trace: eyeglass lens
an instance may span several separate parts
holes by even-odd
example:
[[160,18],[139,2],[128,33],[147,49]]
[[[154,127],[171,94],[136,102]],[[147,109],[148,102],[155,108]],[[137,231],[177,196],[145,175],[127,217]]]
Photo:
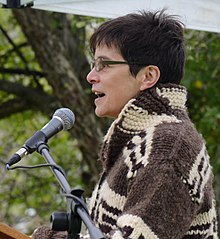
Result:
[[104,67],[105,65],[102,60],[101,58],[97,58],[97,59],[92,62],[91,61],[90,67],[91,71],[95,66],[95,69],[97,72],[101,71]]

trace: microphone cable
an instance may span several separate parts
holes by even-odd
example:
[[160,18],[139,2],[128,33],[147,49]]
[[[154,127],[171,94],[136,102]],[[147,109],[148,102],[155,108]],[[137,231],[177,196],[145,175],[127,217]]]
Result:
[[18,166],[11,166],[7,167],[7,170],[23,169],[33,169],[45,167],[51,167],[57,170],[62,173],[62,174],[66,179],[66,174],[63,168],[60,166],[56,164],[50,164],[46,163],[48,164],[39,164],[31,166],[30,165],[26,166],[22,165]]

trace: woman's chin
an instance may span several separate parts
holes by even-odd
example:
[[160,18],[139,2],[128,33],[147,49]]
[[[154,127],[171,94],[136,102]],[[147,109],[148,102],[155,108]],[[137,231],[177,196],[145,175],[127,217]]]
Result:
[[109,113],[105,111],[106,112],[100,111],[96,108],[95,113],[97,117],[104,118],[102,117],[110,118],[114,119],[117,118],[117,115],[114,115]]
[[99,117],[105,117],[106,116],[104,112],[103,112],[98,108],[96,108],[95,111],[96,116]]

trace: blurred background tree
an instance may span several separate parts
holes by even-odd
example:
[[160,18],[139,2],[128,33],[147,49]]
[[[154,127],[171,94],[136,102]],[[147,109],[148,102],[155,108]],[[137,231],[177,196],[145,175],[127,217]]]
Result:
[[[41,224],[49,222],[50,215],[53,211],[66,209],[65,199],[60,196],[60,188],[55,178],[49,169],[17,170],[6,172],[5,164],[13,153],[19,149],[30,136],[48,122],[56,109],[62,107],[68,107],[73,111],[76,117],[76,122],[70,131],[61,133],[53,137],[49,142],[50,151],[58,165],[62,166],[67,173],[67,179],[73,188],[80,187],[84,189],[86,197],[90,195],[93,188],[99,177],[100,167],[98,160],[98,153],[102,139],[110,122],[106,120],[97,119],[94,113],[93,97],[89,85],[86,81],[86,75],[89,71],[90,53],[88,49],[88,40],[95,27],[105,20],[86,17],[29,9],[13,10],[1,9],[0,14],[0,133],[0,170],[1,176],[0,203],[0,220],[30,235],[34,229]],[[220,128],[218,127],[220,119],[219,101],[220,77],[220,34],[198,31],[186,30],[187,60],[183,84],[189,89],[188,106],[190,115],[197,128],[203,135],[206,140],[215,177],[215,184],[218,212],[220,216],[220,186]],[[25,158],[18,164],[33,165],[44,162],[42,157],[35,152]]]
[[187,30],[185,36],[186,36],[187,54],[187,59],[185,75],[183,82],[187,87],[189,91],[188,100],[188,105],[189,113],[199,132],[201,132],[206,141],[211,163],[215,176],[214,183],[217,205],[217,211],[219,219],[220,217],[220,129],[219,125],[220,121],[220,96],[219,98],[220,89],[220,34],[201,31],[197,31]]

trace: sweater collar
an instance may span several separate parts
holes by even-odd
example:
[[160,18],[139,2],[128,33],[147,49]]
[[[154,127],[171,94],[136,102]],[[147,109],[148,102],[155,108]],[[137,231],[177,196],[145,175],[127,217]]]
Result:
[[151,126],[154,124],[158,124],[158,121],[166,119],[166,120],[178,121],[178,114],[186,113],[186,108],[187,92],[185,87],[180,85],[172,84],[159,84],[155,87],[146,90],[140,93],[136,98],[132,99],[126,104],[117,118],[112,124],[107,133],[104,140],[108,141],[113,133],[115,127],[120,128],[120,130],[126,132],[130,134],[146,129],[146,127]]

